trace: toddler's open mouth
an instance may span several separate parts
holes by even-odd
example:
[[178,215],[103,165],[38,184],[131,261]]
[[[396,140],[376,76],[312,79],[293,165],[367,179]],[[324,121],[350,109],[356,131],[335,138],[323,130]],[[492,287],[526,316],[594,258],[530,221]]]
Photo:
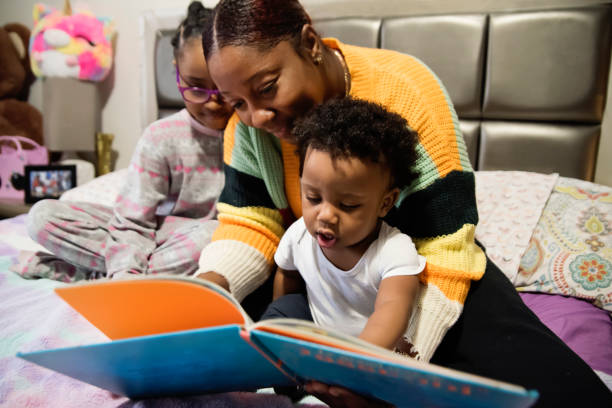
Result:
[[336,242],[336,238],[333,234],[317,232],[317,239],[318,243],[321,247],[326,248],[332,247],[335,243]]

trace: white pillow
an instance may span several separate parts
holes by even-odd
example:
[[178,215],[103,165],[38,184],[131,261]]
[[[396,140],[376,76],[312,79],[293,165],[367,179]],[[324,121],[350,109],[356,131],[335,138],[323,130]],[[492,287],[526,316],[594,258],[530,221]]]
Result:
[[96,178],[88,182],[67,191],[59,199],[63,201],[74,201],[95,203],[104,205],[109,207],[113,206],[116,198],[127,176],[127,167],[104,175]]
[[516,171],[475,171],[476,194],[479,217],[479,222],[475,231],[475,236],[485,248],[488,256],[514,284],[517,275],[521,259],[529,244],[531,237],[558,177],[556,173],[548,175],[530,172]]

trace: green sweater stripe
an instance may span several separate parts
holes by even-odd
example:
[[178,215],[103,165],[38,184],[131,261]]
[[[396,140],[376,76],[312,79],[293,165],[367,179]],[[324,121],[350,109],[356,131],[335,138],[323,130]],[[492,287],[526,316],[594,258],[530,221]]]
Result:
[[259,129],[249,127],[240,121],[236,126],[234,141],[235,141],[232,154],[231,167],[240,172],[245,173],[256,178],[263,180],[273,202],[278,209],[287,208],[288,202],[285,196],[284,187],[284,177],[283,166],[278,139],[264,131]]
[[416,145],[417,155],[417,159],[413,167],[414,170],[418,173],[418,177],[413,181],[411,185],[403,189],[396,204],[398,208],[404,199],[409,195],[417,191],[423,190],[440,178],[439,172],[436,165],[421,143],[420,142]]

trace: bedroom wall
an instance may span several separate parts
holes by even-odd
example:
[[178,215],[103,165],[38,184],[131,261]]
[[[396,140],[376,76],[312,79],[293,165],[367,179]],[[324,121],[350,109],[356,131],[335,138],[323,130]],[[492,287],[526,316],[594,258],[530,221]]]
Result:
[[[101,86],[104,102],[102,113],[102,131],[115,134],[114,148],[118,153],[117,168],[126,167],[141,131],[139,114],[140,96],[140,63],[138,57],[141,53],[139,38],[139,16],[146,9],[185,9],[191,0],[91,0],[84,2],[72,0],[73,10],[80,3],[88,4],[94,13],[101,16],[109,16],[115,20],[117,31],[115,42],[115,66],[109,77]],[[567,7],[606,3],[606,0],[507,0],[503,2],[496,0],[387,0],[383,2],[379,0],[301,0],[314,19],[339,15],[366,16],[446,13],[537,9],[563,6]],[[612,186],[612,106],[606,106],[602,135],[595,178],[596,182]],[[20,22],[32,28],[32,6],[41,0],[0,0],[0,26],[10,22]],[[30,100],[32,104],[42,110],[42,90],[41,81],[36,81],[32,89]],[[46,4],[59,8],[63,7],[64,0],[42,0]],[[213,6],[218,0],[203,0],[204,5]],[[612,79],[609,83],[608,95],[612,95]]]

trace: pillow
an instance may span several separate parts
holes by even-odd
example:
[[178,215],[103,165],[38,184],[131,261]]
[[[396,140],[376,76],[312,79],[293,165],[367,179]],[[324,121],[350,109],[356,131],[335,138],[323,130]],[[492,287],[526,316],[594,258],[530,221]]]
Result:
[[530,172],[516,171],[476,171],[475,175],[477,204],[479,216],[479,222],[475,231],[475,237],[485,248],[487,255],[513,283],[517,274],[521,258],[525,251],[545,205],[558,177],[557,173],[548,175]]
[[521,260],[519,270],[515,283],[518,290],[559,294],[585,299],[612,313],[612,188],[580,180],[560,177],[545,207],[529,244]]
[[122,169],[103,175],[63,193],[59,200],[65,201],[82,202],[87,202],[101,204],[109,207],[113,206],[116,198],[127,176],[127,169]]

